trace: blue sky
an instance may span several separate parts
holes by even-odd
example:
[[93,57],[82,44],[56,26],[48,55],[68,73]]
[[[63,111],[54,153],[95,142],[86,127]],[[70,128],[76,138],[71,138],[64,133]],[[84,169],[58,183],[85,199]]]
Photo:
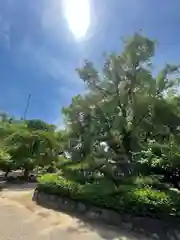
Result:
[[[141,29],[143,33],[150,37],[159,41],[155,62],[158,68],[167,62],[180,63],[180,0],[166,0],[162,1],[148,0],[89,0],[91,8],[91,22],[86,36],[82,40],[77,40],[70,31],[64,13],[63,5],[61,0],[0,0],[0,109],[18,117],[22,115],[25,108],[27,97],[30,92],[32,96],[27,118],[41,118],[46,121],[60,125],[62,121],[61,113],[61,107],[70,103],[72,96],[83,91],[83,84],[78,78],[74,69],[82,63],[85,58],[92,60],[98,64],[102,62],[103,58],[103,52],[116,51],[121,49],[120,37],[130,35]],[[84,10],[79,8],[79,14]]]

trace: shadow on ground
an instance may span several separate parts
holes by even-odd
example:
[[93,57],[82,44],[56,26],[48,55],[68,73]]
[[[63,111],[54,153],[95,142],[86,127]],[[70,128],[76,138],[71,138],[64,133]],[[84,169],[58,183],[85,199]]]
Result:
[[[68,224],[66,231],[79,235],[81,234],[85,234],[89,232],[93,232],[101,238],[99,239],[110,240],[148,240],[152,238],[148,238],[145,234],[138,233],[132,230],[128,230],[124,228],[121,226],[112,226],[106,223],[96,220],[90,220],[80,214],[78,214],[72,211],[72,212],[68,210],[63,211],[63,212],[53,208],[47,206],[44,206],[40,204],[39,206],[45,208],[43,209],[53,210],[57,213],[67,215],[71,220],[72,218],[72,224]],[[92,238],[95,239],[97,238]]]
[[[51,207],[43,206],[45,207],[36,205],[36,203],[31,201],[33,191],[36,187],[36,183],[29,182],[13,183],[9,183],[4,181],[0,181],[0,188],[3,189],[2,193],[2,197],[8,198],[12,200],[16,200],[30,210],[33,211],[33,215],[37,214],[42,217],[49,222],[50,229],[56,234],[59,235],[58,233],[65,232],[72,236],[78,236],[74,238],[82,239],[107,240],[146,240],[151,239],[139,234],[135,233],[131,231],[126,230],[121,227],[116,227],[108,225],[102,222],[92,221],[88,220],[84,217],[69,211],[54,211]],[[25,195],[28,193],[30,195]]]
[[0,189],[4,191],[8,190],[17,191],[26,191],[31,190],[36,188],[36,183],[27,182],[15,183],[10,183],[3,181],[1,181],[0,184]]
[[95,222],[88,222],[83,220],[78,219],[78,228],[73,226],[67,228],[67,231],[73,233],[82,234],[80,233],[85,233],[88,231],[96,232],[102,239],[109,240],[140,240],[147,240],[151,238],[146,238],[143,236],[139,234],[116,227],[111,226]]
[[[29,217],[31,218],[31,212],[33,215],[34,219],[42,220],[48,222],[48,227],[45,231],[46,234],[50,231],[53,236],[61,236],[61,234],[65,234],[70,239],[77,239],[75,238],[86,240],[92,239],[95,240],[144,240],[150,239],[126,230],[121,227],[116,227],[108,225],[102,222],[88,220],[81,216],[69,212],[69,214],[64,211],[56,211],[50,208],[44,207],[40,205],[38,206],[33,200],[32,202],[33,188],[32,190],[33,184],[27,186],[23,185],[16,186],[12,185],[2,191],[1,196],[4,200],[8,205],[8,199],[10,200],[9,204],[17,203],[19,205],[23,206],[30,211]],[[15,190],[18,189],[19,191]]]
[[31,190],[36,188],[36,182],[34,181],[29,181],[23,180],[23,175],[22,171],[21,171],[17,170],[19,171],[14,171],[9,173],[8,177],[8,181],[5,181],[4,173],[0,171],[0,190],[8,190],[8,189],[13,191],[20,191]]

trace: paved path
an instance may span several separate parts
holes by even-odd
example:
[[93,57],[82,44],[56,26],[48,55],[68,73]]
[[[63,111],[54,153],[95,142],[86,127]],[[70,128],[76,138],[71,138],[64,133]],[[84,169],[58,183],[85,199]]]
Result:
[[52,210],[49,210],[38,206],[30,200],[31,195],[33,191],[27,190],[21,191],[9,190],[0,193],[0,240],[42,240],[76,240],[74,239],[83,240],[116,240],[120,239],[125,240],[140,240],[140,238],[123,233],[122,231],[120,232],[107,226],[92,225],[84,223],[80,220],[76,218],[70,216],[63,213],[58,213]]

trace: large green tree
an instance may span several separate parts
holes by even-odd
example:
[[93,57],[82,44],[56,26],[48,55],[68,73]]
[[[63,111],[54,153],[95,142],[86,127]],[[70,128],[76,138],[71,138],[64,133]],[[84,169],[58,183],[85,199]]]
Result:
[[[179,111],[177,114],[177,104],[172,100],[172,96],[178,96],[177,90],[179,85],[179,67],[172,65],[166,65],[157,75],[153,74],[152,61],[155,54],[155,42],[139,34],[135,34],[134,36],[124,41],[124,50],[119,54],[111,54],[107,55],[102,71],[98,71],[94,66],[92,62],[86,60],[83,67],[77,70],[80,78],[83,80],[88,88],[88,93],[82,96],[77,96],[73,98],[70,106],[63,109],[70,139],[69,142],[69,150],[73,159],[81,160],[85,159],[89,156],[91,161],[103,159],[101,169],[111,169],[119,175],[128,175],[133,173],[134,160],[133,153],[147,148],[149,139],[155,139],[155,141],[163,141],[164,137],[168,138],[169,134],[179,134]],[[102,148],[102,143],[104,143],[105,148]]]

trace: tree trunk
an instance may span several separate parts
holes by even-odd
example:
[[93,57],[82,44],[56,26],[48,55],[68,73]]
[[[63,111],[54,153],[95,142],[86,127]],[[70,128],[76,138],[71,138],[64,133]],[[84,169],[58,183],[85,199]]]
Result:
[[11,171],[9,170],[8,169],[5,173],[4,178],[5,176],[5,180],[7,180],[9,172]]
[[23,175],[25,180],[28,180],[29,174],[29,170],[27,169],[24,170],[24,175]]

